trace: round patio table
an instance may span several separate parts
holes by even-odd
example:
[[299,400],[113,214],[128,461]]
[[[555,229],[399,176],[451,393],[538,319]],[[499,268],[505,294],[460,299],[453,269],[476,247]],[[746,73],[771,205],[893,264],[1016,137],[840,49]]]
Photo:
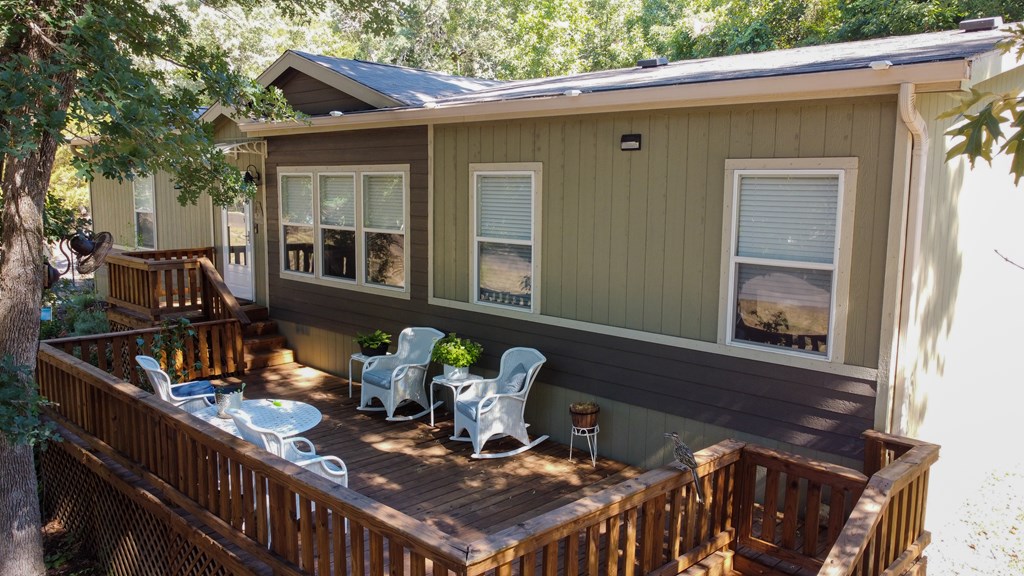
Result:
[[[241,411],[249,416],[254,426],[272,430],[285,437],[299,434],[316,426],[322,419],[322,415],[318,409],[304,402],[288,400],[254,399],[242,401]],[[231,418],[222,418],[218,416],[218,407],[214,405],[196,412],[193,415],[227,432],[240,437],[236,426]]]

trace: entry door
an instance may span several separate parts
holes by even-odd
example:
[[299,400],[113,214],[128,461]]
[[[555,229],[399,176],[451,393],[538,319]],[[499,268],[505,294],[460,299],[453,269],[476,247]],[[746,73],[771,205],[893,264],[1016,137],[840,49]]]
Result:
[[229,289],[237,299],[254,300],[253,284],[254,278],[252,239],[252,221],[251,202],[240,202],[232,206],[222,209],[222,228],[223,234],[222,245],[224,268],[224,279]]

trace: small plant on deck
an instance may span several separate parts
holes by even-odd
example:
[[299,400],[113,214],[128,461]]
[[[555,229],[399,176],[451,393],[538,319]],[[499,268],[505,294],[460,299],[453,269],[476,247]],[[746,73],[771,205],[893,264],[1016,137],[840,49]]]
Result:
[[367,334],[357,333],[356,343],[359,345],[362,353],[367,356],[375,356],[385,354],[391,342],[391,335],[377,328],[375,331]]
[[460,338],[454,333],[450,333],[435,344],[431,354],[431,360],[438,363],[458,368],[469,367],[476,363],[482,355],[483,349],[482,345],[467,338]]

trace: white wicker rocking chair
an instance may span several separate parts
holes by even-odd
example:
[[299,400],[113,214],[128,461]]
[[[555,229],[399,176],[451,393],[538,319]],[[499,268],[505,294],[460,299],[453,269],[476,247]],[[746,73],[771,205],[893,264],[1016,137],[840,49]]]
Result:
[[[549,437],[545,435],[530,441],[524,419],[525,407],[528,395],[536,376],[546,359],[540,352],[532,348],[517,347],[507,350],[502,357],[498,376],[493,379],[476,382],[460,394],[455,400],[454,435],[451,440],[472,441],[474,450],[473,458],[498,458],[510,456],[530,450]],[[490,438],[510,435],[524,445],[520,448],[506,452],[483,454],[481,449]],[[468,436],[459,435],[464,430]]]
[[[389,420],[394,421],[415,419],[425,415],[431,410],[425,388],[426,374],[434,344],[443,337],[443,333],[433,328],[425,327],[410,327],[400,332],[396,354],[373,357],[366,361],[363,367],[359,410],[370,411],[385,411]],[[421,412],[410,416],[395,417],[394,412],[401,405],[410,401],[414,402],[425,409]],[[373,399],[380,400],[382,407],[370,406]],[[439,406],[442,402],[437,402],[434,407]]]

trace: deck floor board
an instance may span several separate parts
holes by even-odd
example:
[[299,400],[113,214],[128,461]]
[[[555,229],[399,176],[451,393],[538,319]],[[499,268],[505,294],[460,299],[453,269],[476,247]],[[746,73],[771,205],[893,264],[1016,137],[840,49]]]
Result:
[[[596,468],[585,457],[569,463],[567,446],[548,440],[526,453],[507,458],[484,460],[471,458],[471,443],[449,440],[453,430],[451,415],[439,408],[435,428],[429,427],[429,415],[416,420],[388,422],[383,412],[358,411],[359,384],[355,384],[353,398],[348,397],[348,381],[298,364],[289,364],[251,371],[245,377],[247,398],[279,398],[303,401],[317,407],[324,417],[319,425],[303,434],[315,444],[318,453],[339,456],[350,469],[349,488],[466,541],[488,535],[641,474],[643,470],[599,456]],[[520,445],[513,439],[489,441],[484,452],[510,450]],[[531,426],[531,438],[546,432]],[[416,412],[412,409],[400,409],[398,415]]]

